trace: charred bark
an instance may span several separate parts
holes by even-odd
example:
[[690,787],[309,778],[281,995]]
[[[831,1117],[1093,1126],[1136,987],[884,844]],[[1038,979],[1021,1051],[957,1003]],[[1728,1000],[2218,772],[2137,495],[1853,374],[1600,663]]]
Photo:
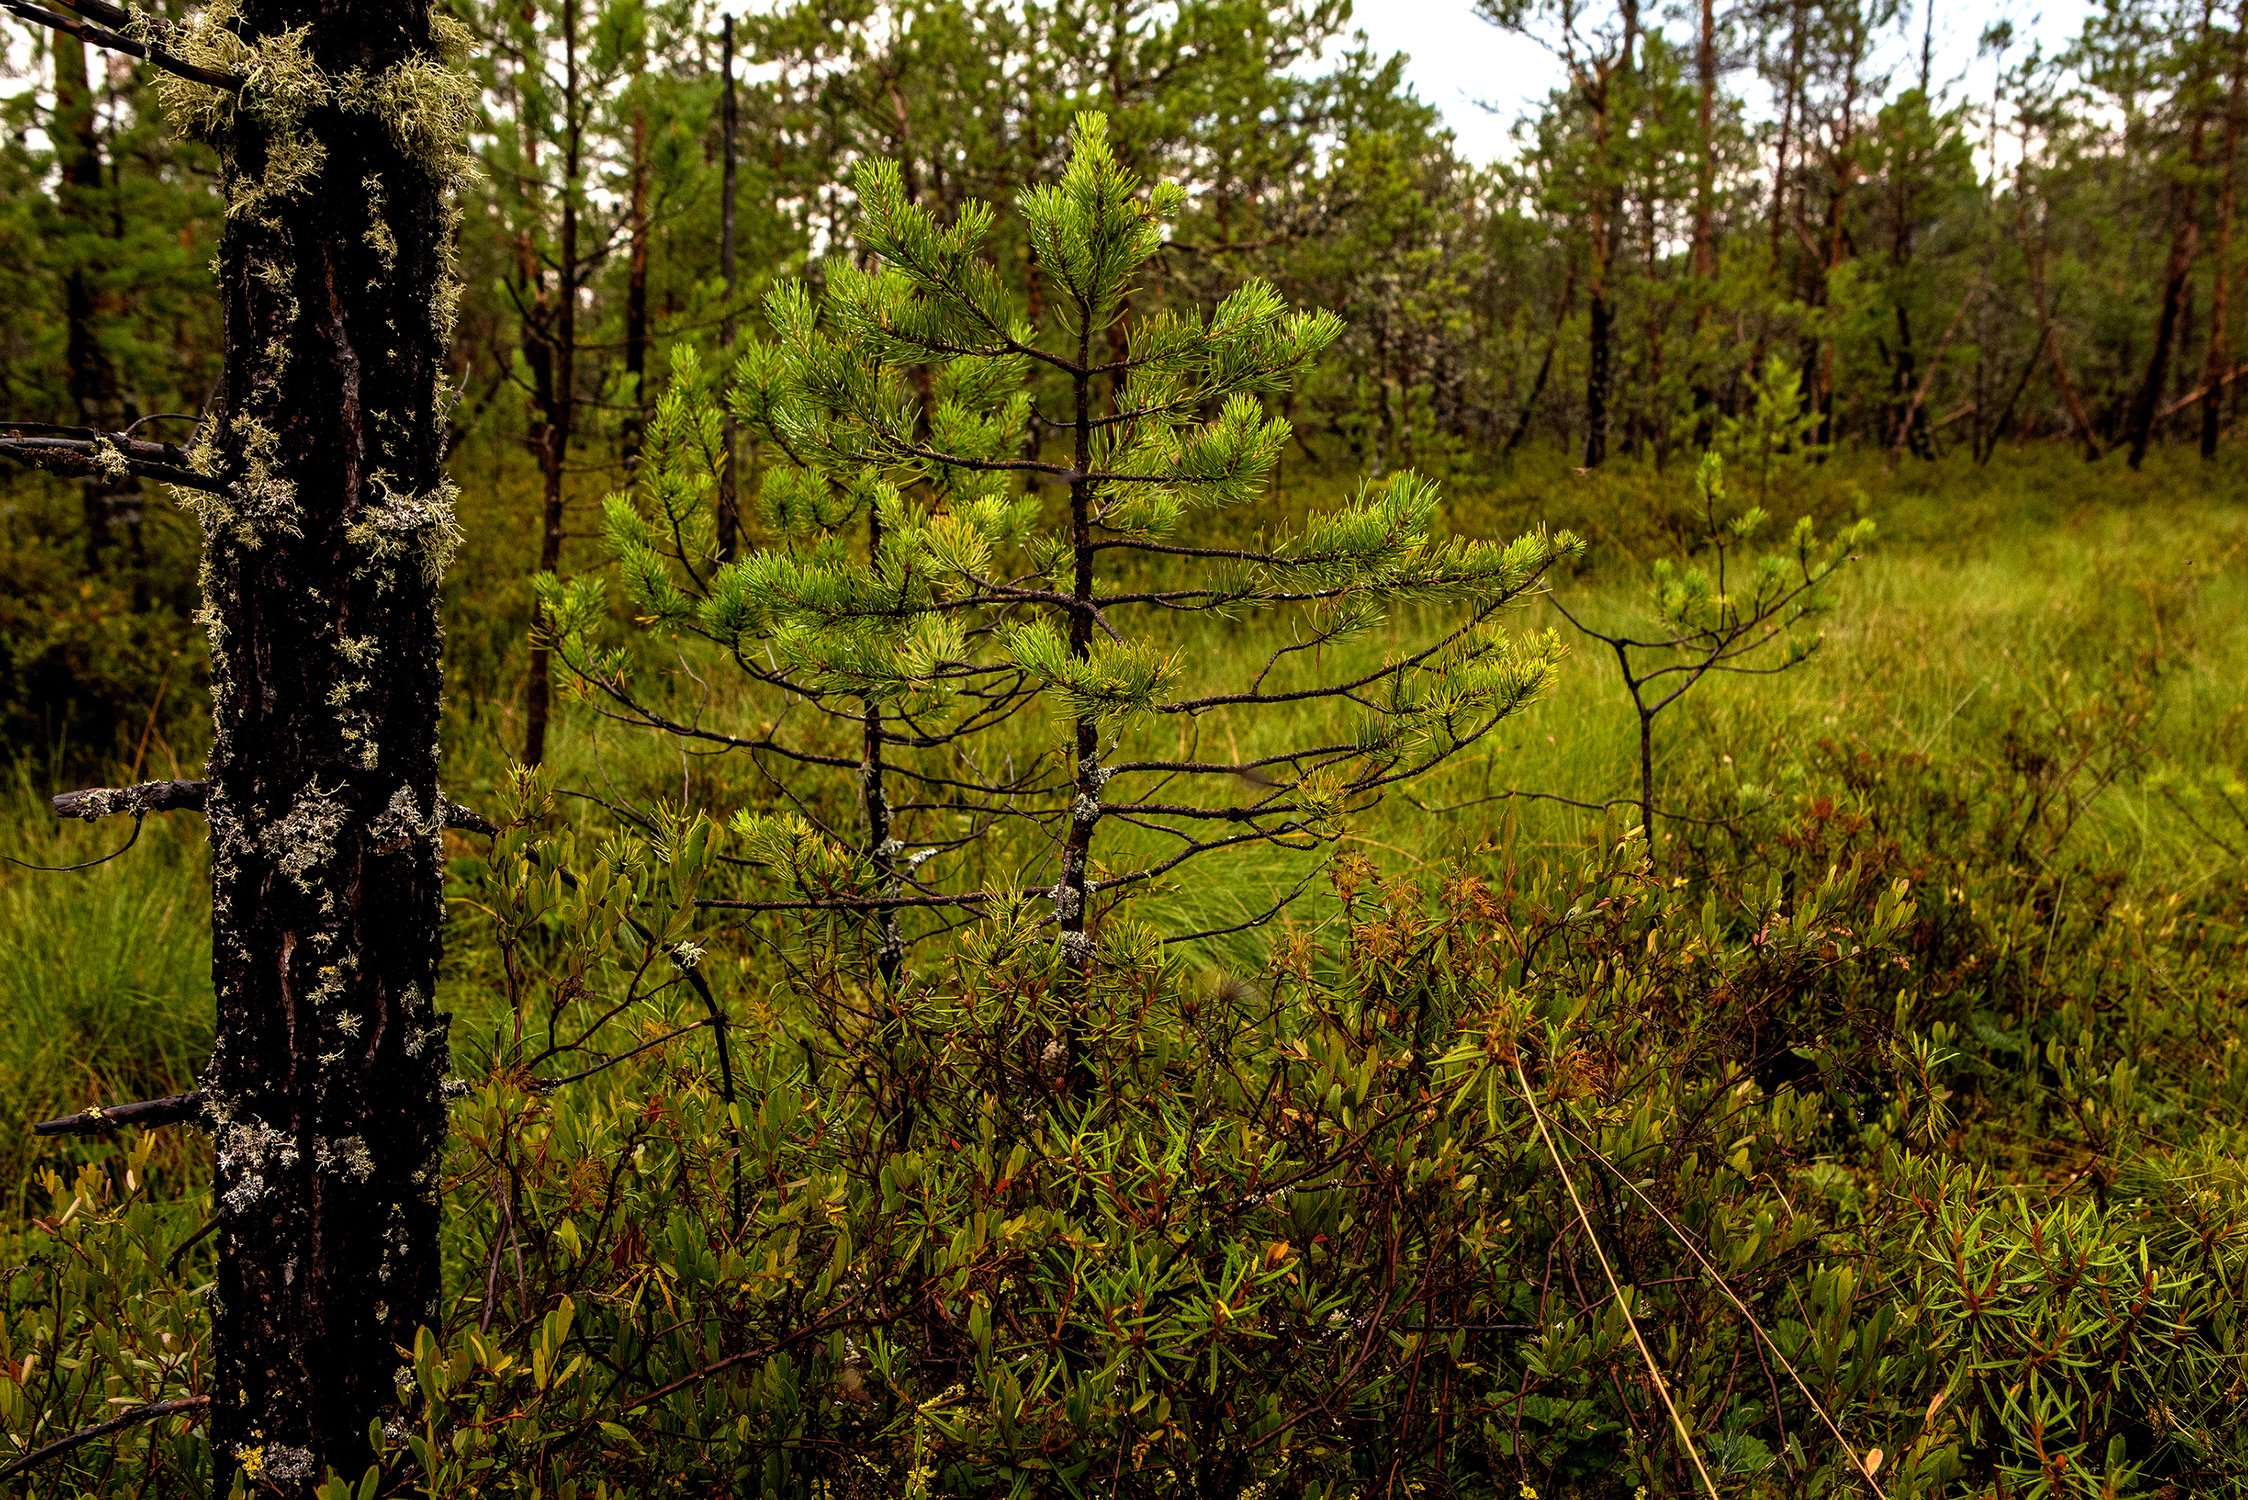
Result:
[[216,1044],[201,1080],[203,1118],[214,1139],[220,1224],[210,1396],[221,1488],[239,1470],[259,1493],[308,1495],[328,1468],[357,1475],[367,1464],[369,1422],[396,1419],[399,1351],[438,1316],[438,1186],[448,1041],[433,999],[440,951],[442,802],[438,796],[439,581],[456,537],[439,387],[452,311],[448,199],[474,98],[464,78],[441,64],[427,0],[249,0],[235,25],[253,50],[292,32],[323,78],[361,77],[366,87],[305,89],[297,112],[213,105],[228,210],[218,267],[226,343],[225,371],[197,458],[222,491],[200,501],[214,737],[203,807],[210,824]]

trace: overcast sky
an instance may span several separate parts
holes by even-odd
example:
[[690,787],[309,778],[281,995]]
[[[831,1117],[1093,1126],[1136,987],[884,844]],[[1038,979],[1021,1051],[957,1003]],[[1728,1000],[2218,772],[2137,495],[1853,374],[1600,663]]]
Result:
[[[1511,122],[1555,85],[1559,73],[1549,55],[1533,43],[1503,33],[1474,17],[1472,0],[1356,0],[1354,22],[1381,53],[1408,53],[1408,76],[1420,97],[1441,109],[1469,159],[1486,163],[1507,152]],[[1976,63],[1977,42],[1984,30],[1999,19],[2011,20],[2019,37],[2043,40],[2049,53],[2073,37],[2092,8],[2090,0],[1948,0],[1938,8],[1935,30],[1935,76],[1937,83],[1987,98],[1992,77],[1989,62]],[[1916,55],[1926,0],[1910,0],[1910,34],[1891,37],[1891,50],[1898,56]]]

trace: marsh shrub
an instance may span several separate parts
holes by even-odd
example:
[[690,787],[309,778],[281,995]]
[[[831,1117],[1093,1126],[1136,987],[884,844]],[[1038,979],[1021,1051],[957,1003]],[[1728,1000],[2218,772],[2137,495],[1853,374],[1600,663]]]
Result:
[[[1022,920],[988,919],[893,990],[869,985],[863,926],[798,929],[777,955],[698,943],[694,898],[727,846],[693,816],[597,844],[562,825],[538,782],[521,784],[502,836],[460,870],[489,941],[455,980],[504,1001],[459,1028],[445,1328],[410,1351],[415,1413],[358,1494],[1244,1494],[1685,1495],[1695,1488],[1592,1247],[1597,1237],[1712,1476],[1729,1495],[1857,1494],[1866,1463],[1886,1494],[2219,1494],[2243,1473],[2238,1310],[2248,1199],[2235,1139],[2248,1073],[2236,1045],[2239,912],[2177,899],[2147,903],[1982,856],[1978,843],[2020,823],[2022,785],[1835,746],[1773,822],[1760,863],[1679,883],[1622,836],[1558,864],[1498,847],[1472,869],[1403,884],[1347,859],[1333,869],[1331,924],[1286,932],[1260,972],[1219,974],[1116,927],[1089,998],[1062,983],[1056,945]],[[200,1356],[198,1250],[165,1269],[184,1219],[138,1148],[48,1186],[49,1211],[11,1254],[0,1414],[19,1443],[192,1381]],[[44,1471],[41,1493],[177,1492],[209,1460],[184,1422],[166,1421]],[[1084,1083],[1065,1088],[1023,1043],[1081,1004]],[[734,974],[750,962],[787,974],[750,1012]],[[732,1010],[716,1029],[695,977]]]

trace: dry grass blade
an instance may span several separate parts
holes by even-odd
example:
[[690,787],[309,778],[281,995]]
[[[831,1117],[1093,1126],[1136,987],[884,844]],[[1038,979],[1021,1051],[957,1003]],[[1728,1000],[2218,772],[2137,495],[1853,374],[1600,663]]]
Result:
[[1861,1456],[1782,1351],[1713,1264],[1686,1232],[1606,1155],[1563,1123],[1557,1127],[1608,1169],[1669,1230],[1784,1369],[1877,1500],[1887,1499],[1873,1476],[1880,1462],[1879,1448]]
[[1532,1093],[1517,1056],[1512,1063],[1521,1091],[1521,1096],[1529,1108],[1542,1140],[1570,1198],[1576,1217],[1594,1251],[1607,1282],[1681,1444],[1711,1500],[1719,1500],[1717,1490],[1676,1407],[1667,1384],[1640,1331],[1630,1305],[1621,1288],[1590,1220]]

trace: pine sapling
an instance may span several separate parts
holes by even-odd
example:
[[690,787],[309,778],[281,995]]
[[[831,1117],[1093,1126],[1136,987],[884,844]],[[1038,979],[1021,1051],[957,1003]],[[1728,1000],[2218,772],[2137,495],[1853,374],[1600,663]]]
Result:
[[[994,211],[971,203],[946,225],[909,199],[895,164],[871,161],[857,172],[860,259],[830,262],[822,291],[786,284],[766,299],[770,338],[749,345],[722,400],[689,355],[657,411],[636,492],[609,502],[608,530],[623,586],[644,619],[709,643],[755,685],[759,722],[722,731],[643,694],[621,649],[594,645],[603,611],[596,580],[547,586],[567,661],[616,713],[663,732],[746,753],[790,791],[794,812],[735,818],[740,851],[789,887],[710,905],[874,914],[892,979],[906,913],[1042,907],[1067,987],[1083,987],[1104,912],[1205,854],[1263,846],[1314,850],[1339,837],[1348,816],[1473,744],[1552,682],[1559,642],[1508,636],[1497,619],[1579,543],[1539,532],[1504,545],[1443,535],[1436,486],[1409,471],[1365,486],[1349,502],[1286,525],[1266,493],[1290,426],[1268,409],[1339,333],[1332,315],[1290,309],[1269,284],[1248,281],[1212,308],[1125,309],[1183,200],[1175,186],[1144,190],[1111,152],[1102,116],[1080,117],[1064,175],[1016,200],[1044,285],[1036,324],[986,252]],[[713,517],[727,411],[772,454],[742,557],[722,562]],[[855,778],[856,829],[846,829],[810,784],[836,772]],[[1196,748],[1206,721],[1249,726],[1256,748],[1220,758]],[[834,725],[858,727],[856,755],[839,753]],[[1194,682],[1189,659],[1216,659],[1216,682]],[[1050,738],[1026,714],[1034,702],[1049,710]]]

